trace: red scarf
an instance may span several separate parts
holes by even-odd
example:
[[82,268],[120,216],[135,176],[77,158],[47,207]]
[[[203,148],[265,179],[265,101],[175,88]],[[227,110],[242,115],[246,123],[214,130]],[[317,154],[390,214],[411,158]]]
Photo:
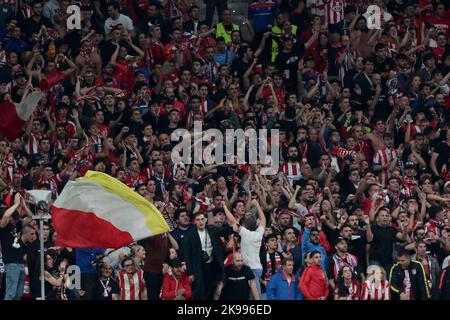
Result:
[[264,280],[270,280],[271,276],[276,273],[281,269],[281,257],[279,253],[277,252],[275,252],[275,271],[276,272],[272,273],[272,259],[271,261],[270,253],[267,252],[266,255],[266,272],[263,277],[264,277]]

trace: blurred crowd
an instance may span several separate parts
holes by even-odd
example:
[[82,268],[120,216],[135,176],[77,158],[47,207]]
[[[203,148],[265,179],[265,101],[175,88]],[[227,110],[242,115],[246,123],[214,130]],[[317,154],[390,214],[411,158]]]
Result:
[[[63,300],[201,300],[205,299],[332,300],[403,300],[450,299],[449,259],[450,255],[450,117],[450,2],[430,0],[321,0],[241,1],[249,8],[241,21],[227,0],[140,0],[136,1],[0,0],[0,100],[18,103],[39,87],[45,95],[17,138],[8,141],[4,131],[0,137],[1,247],[0,273],[2,277],[0,294],[5,300],[42,299],[41,280],[45,279],[45,298]],[[26,191],[39,189],[52,191],[49,209],[68,181],[84,175],[88,169],[104,172],[118,179],[157,207],[172,230],[120,249],[62,248],[54,243],[58,236],[50,219],[44,223],[44,275],[41,271],[38,225],[32,214],[48,210],[33,204]],[[170,138],[175,129],[193,130],[194,121],[201,121],[204,129],[278,129],[281,163],[277,174],[261,175],[262,164],[217,163],[213,164],[174,163],[170,154],[177,142]],[[71,265],[79,268],[82,287],[74,288],[68,269]],[[71,4],[79,7],[81,29],[67,28],[78,10],[66,10]]]

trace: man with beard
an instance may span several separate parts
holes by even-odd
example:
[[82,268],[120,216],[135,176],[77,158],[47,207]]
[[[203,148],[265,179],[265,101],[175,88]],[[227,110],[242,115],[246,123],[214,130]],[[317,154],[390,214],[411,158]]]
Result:
[[371,97],[371,90],[373,86],[372,78],[372,74],[374,70],[374,59],[370,57],[363,59],[364,68],[354,79],[355,87],[354,91],[358,94],[361,101],[368,101]]
[[405,250],[401,250],[398,254],[398,262],[394,265],[390,271],[390,277],[389,275],[392,300],[427,300],[430,298],[430,294],[428,286],[426,282],[426,277],[424,269],[421,263],[416,260],[412,260],[409,252]]
[[327,275],[329,280],[330,286],[333,290],[336,289],[336,281],[341,270],[344,266],[348,266],[354,274],[361,277],[361,282],[364,283],[364,276],[362,272],[361,266],[356,256],[353,255],[348,252],[348,241],[346,238],[339,236],[335,241],[335,252],[332,256],[328,265]]
[[381,265],[386,270],[388,270],[392,264],[393,256],[393,246],[397,239],[406,242],[407,232],[405,227],[401,232],[391,226],[391,222],[392,218],[389,210],[385,207],[381,207],[377,212],[375,216],[376,221],[372,226],[372,235],[368,235],[367,240],[370,245],[370,251],[368,259],[369,261],[369,265]]
[[[303,188],[299,185],[297,185],[294,194],[291,198],[289,202],[288,207],[290,210],[294,210],[302,217],[308,214],[308,209],[309,204],[313,201],[314,195],[314,191],[310,192],[307,188],[312,186],[306,186]],[[294,226],[297,231],[301,229],[299,222],[302,218],[298,219],[298,218],[294,216]],[[300,196],[298,196],[299,190],[300,192]]]
[[348,252],[356,257],[359,265],[363,271],[366,267],[366,252],[367,237],[370,237],[372,233],[370,226],[368,216],[363,219],[364,226],[361,228],[359,220],[356,214],[354,214],[356,207],[350,208],[350,215],[347,220],[346,224],[332,228],[330,228],[334,230],[333,239],[330,239],[330,241],[334,241],[340,237],[346,240],[347,244]]
[[32,12],[32,16],[27,19],[21,23],[21,27],[25,35],[24,39],[28,39],[32,38],[33,34],[38,34],[42,27],[51,28],[53,23],[48,19],[43,16],[43,6],[40,0],[33,1],[31,6]]
[[163,161],[158,159],[159,160],[154,160],[152,165],[153,173],[152,180],[155,181],[156,190],[155,188],[155,194],[160,197],[163,198],[163,194],[165,193],[171,182],[171,179],[168,177],[166,177],[164,164]]
[[389,199],[388,207],[392,209],[396,208],[400,203],[400,179],[396,177],[390,177],[387,181],[387,192]]
[[291,144],[288,148],[287,161],[281,165],[279,171],[283,173],[287,177],[288,181],[292,183],[300,179],[301,177],[300,163],[298,160],[299,157],[298,152],[297,146],[295,144]]
[[312,168],[316,168],[318,166],[319,158],[321,153],[320,148],[309,141],[309,128],[306,126],[300,126],[297,130],[297,138],[296,140],[298,144],[298,149],[303,162],[308,162]]
[[190,218],[187,209],[183,207],[176,211],[174,215],[174,219],[177,224],[177,227],[173,230],[171,232],[172,237],[175,239],[178,244],[180,248],[180,252],[182,252],[182,249],[184,238],[188,232],[192,229],[192,226],[190,222]]
[[427,253],[427,244],[423,241],[416,241],[416,254],[412,255],[411,258],[421,263],[424,269],[428,286],[431,292],[431,297],[432,295],[433,300],[439,300],[439,278],[441,273],[441,269],[439,264],[437,260],[431,254]]
[[300,59],[308,48],[318,39],[319,33],[314,31],[312,37],[305,43],[294,43],[294,39],[288,35],[283,35],[282,37],[274,39],[281,41],[281,49],[277,56],[275,60],[275,64],[277,68],[283,75],[285,82],[286,89],[289,91],[295,91],[297,87],[297,74],[298,64]]
[[350,194],[356,194],[361,178],[359,168],[354,166],[345,165],[344,170],[336,175],[336,180],[338,181],[340,188],[340,193],[345,200]]
[[233,254],[233,258],[232,265],[225,268],[225,279],[223,287],[221,291],[221,300],[249,300],[250,294],[251,293],[255,300],[259,300],[260,298],[256,285],[255,277],[251,269],[246,265],[244,265],[244,261],[241,253],[237,252]]
[[252,48],[246,43],[245,42],[238,50],[238,59],[234,59],[231,68],[231,75],[234,77],[238,77],[240,80],[240,86],[244,87],[243,86],[243,77],[241,77],[250,66],[253,60],[254,54]]

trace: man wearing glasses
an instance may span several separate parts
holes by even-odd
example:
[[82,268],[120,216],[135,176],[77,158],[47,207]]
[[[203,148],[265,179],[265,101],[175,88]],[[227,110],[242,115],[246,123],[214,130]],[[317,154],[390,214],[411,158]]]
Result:
[[121,291],[121,300],[148,300],[147,296],[147,292],[142,270],[137,268],[136,267],[133,260],[130,258],[125,258],[122,262],[122,271],[119,271],[118,275],[119,283]]

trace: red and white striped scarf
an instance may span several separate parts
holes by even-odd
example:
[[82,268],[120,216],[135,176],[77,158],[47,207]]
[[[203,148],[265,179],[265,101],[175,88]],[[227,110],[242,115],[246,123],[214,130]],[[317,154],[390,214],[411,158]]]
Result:
[[337,254],[334,254],[332,258],[333,258],[334,264],[334,274],[336,279],[337,277],[339,272],[343,267],[347,266],[351,268],[352,272],[354,271],[358,264],[358,261],[356,257],[352,255],[347,253],[344,259]]
[[279,253],[277,252],[275,252],[275,271],[276,272],[272,273],[272,261],[270,255],[271,254],[267,252],[266,255],[266,272],[264,275],[264,280],[270,280],[271,276],[281,270],[281,257]]

